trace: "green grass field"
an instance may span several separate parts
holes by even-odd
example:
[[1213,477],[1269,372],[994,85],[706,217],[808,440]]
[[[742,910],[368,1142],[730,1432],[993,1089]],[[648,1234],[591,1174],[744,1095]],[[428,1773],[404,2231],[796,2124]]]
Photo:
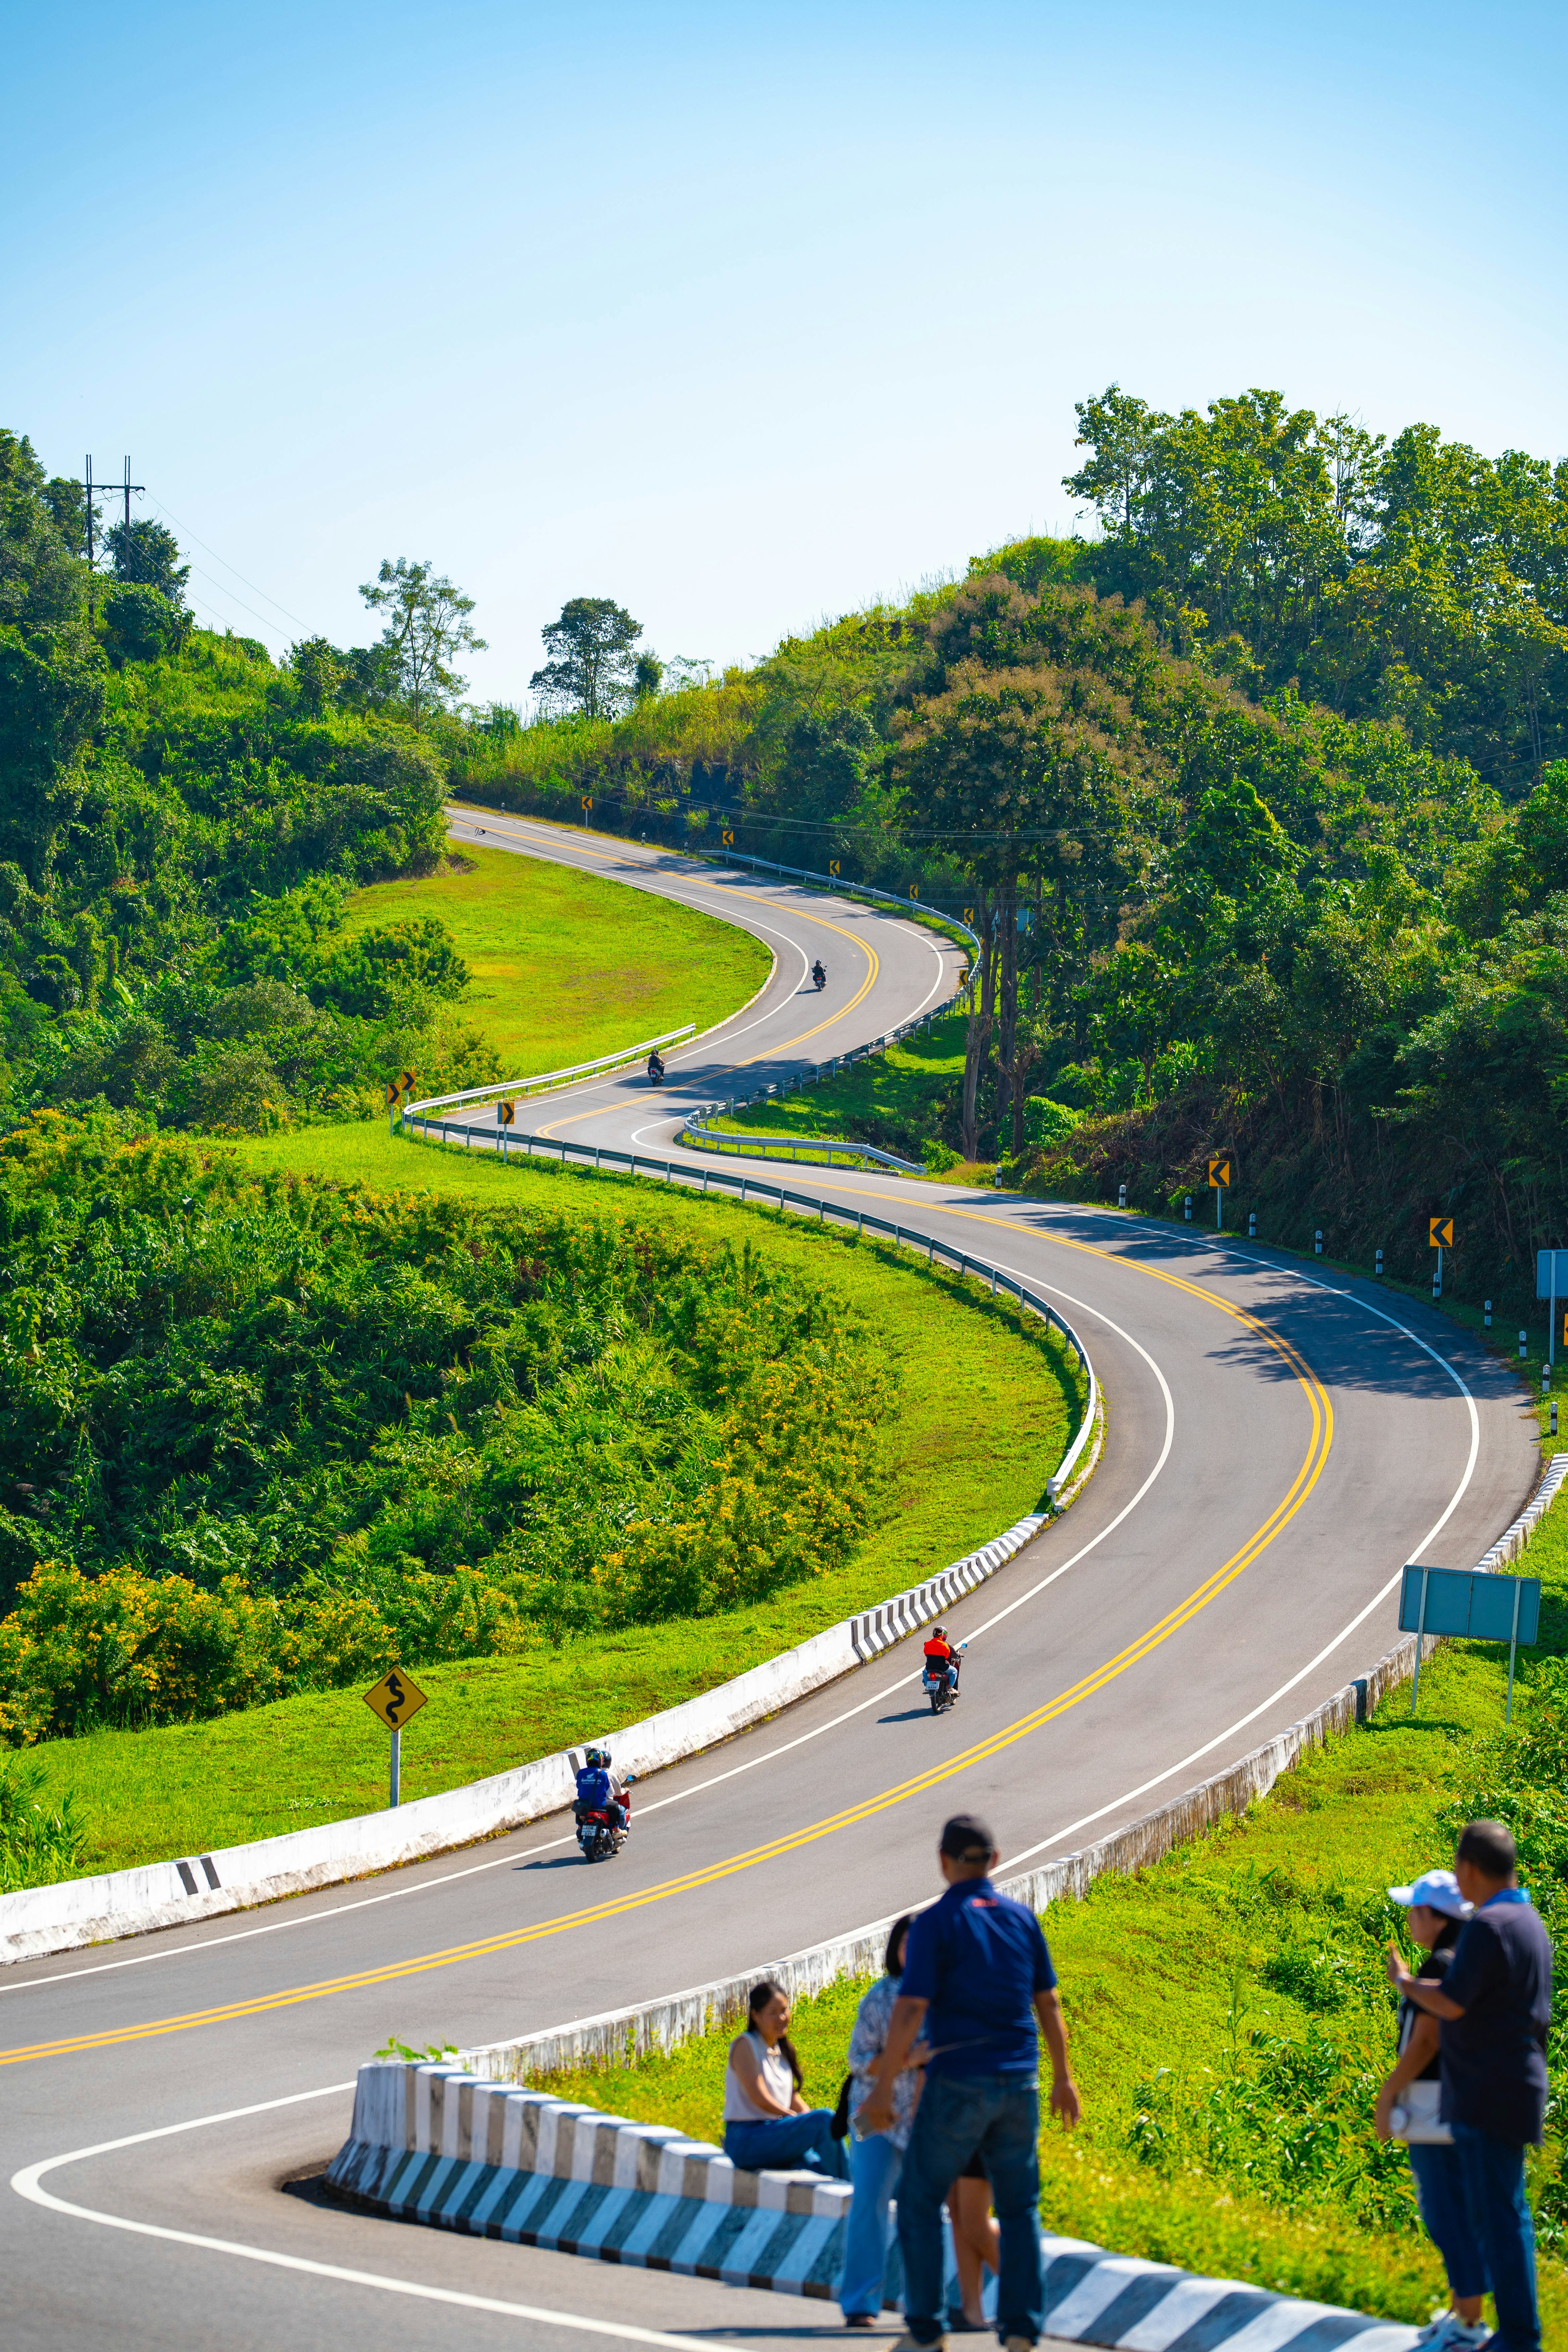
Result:
[[[656,1185],[534,1165],[510,1168],[360,1127],[303,1130],[233,1146],[249,1166],[500,1201],[580,1200],[585,1213],[612,1203],[652,1223],[695,1223],[706,1238],[745,1239],[806,1265],[814,1277],[876,1318],[900,1366],[900,1408],[888,1433],[889,1467],[880,1523],[840,1569],[752,1608],[617,1634],[572,1640],[527,1656],[436,1665],[418,1675],[432,1701],[404,1735],[403,1785],[405,1799],[450,1788],[608,1730],[698,1693],[941,1568],[1035,1507],[1082,1411],[1076,1368],[1058,1347],[972,1283],[963,1286],[889,1248],[727,1202],[667,1195]],[[38,1748],[52,1789],[76,1790],[93,1826],[87,1869],[107,1869],[231,1843],[373,1809],[384,1802],[386,1738],[354,1691],[296,1696],[257,1710],[186,1726],[101,1733]]]
[[[1053,1906],[1045,1922],[1061,1979],[1085,2119],[1077,2134],[1043,2133],[1043,2212],[1047,2227],[1130,2253],[1418,2323],[1446,2299],[1438,2261],[1407,2211],[1402,2161],[1393,2162],[1396,2195],[1373,2227],[1336,2191],[1337,2166],[1360,2167],[1372,2142],[1360,2121],[1321,2123],[1306,2066],[1288,2092],[1262,2092],[1259,2187],[1189,2145],[1167,2171],[1139,2159],[1140,2116],[1159,2116],[1163,2091],[1198,2099],[1281,2040],[1301,2050],[1338,2052],[1338,2073],[1376,2079],[1392,2062],[1392,2006],[1378,1967],[1381,1938],[1394,1924],[1384,1890],[1451,1856],[1454,1829],[1445,1815],[1461,1784],[1468,1743],[1501,1727],[1507,1654],[1487,1645],[1452,1643],[1424,1669],[1419,1718],[1411,1720],[1409,1687],[1394,1692],[1368,1725],[1316,1751],[1250,1811],[1132,1877],[1098,1880],[1083,1900]],[[719,2139],[727,2029],[627,2070],[550,2076],[543,2086],[642,2119],[669,2122],[701,2138]],[[860,1983],[844,1982],[797,2008],[793,2027],[813,2102],[834,2101]],[[1560,1506],[1544,1522],[1524,1565],[1543,1582],[1543,1645],[1521,1664],[1526,1691],[1538,1657],[1568,1650],[1568,1510]],[[1542,2251],[1541,2273],[1546,2342],[1568,2343],[1568,2275],[1560,2242]],[[1329,2152],[1319,2174],[1307,2164],[1295,2196],[1281,2191],[1267,2155],[1269,2135]],[[1347,1980],[1321,1990],[1302,1954],[1331,1952]],[[1537,2191],[1562,2168],[1555,2134],[1531,2164]]]
[[460,854],[470,868],[375,885],[356,893],[348,908],[346,931],[435,916],[446,924],[474,975],[462,1011],[496,1043],[508,1078],[580,1063],[692,1021],[700,1030],[723,1019],[760,989],[770,971],[770,952],[757,939],[710,916],[588,873],[498,849],[465,845]]

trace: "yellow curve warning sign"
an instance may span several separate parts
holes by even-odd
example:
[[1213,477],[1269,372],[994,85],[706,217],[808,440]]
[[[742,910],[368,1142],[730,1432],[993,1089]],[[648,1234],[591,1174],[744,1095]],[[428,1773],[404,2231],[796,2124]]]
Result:
[[377,1684],[363,1695],[363,1699],[389,1730],[399,1730],[426,1702],[426,1697],[404,1669],[395,1668],[388,1671]]
[[1452,1248],[1454,1244],[1454,1225],[1452,1217],[1431,1217],[1429,1221],[1429,1246],[1436,1248]]
[[1228,1188],[1232,1181],[1232,1160],[1229,1155],[1211,1156],[1207,1161],[1207,1181],[1210,1186]]

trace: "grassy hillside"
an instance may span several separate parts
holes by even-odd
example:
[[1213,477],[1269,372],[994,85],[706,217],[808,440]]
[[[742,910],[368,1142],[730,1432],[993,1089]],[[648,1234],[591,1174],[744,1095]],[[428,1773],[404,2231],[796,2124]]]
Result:
[[[668,1245],[758,1250],[776,1278],[808,1285],[867,1330],[889,1369],[890,1386],[879,1432],[881,1472],[866,1528],[844,1554],[760,1600],[644,1627],[614,1626],[552,1640],[525,1622],[512,1653],[437,1664],[419,1675],[433,1698],[404,1738],[404,1793],[422,1795],[517,1763],[699,1692],[932,1571],[1036,1507],[1082,1410],[1076,1372],[1059,1348],[983,1293],[867,1243],[721,1202],[668,1198],[655,1187],[536,1167],[508,1169],[412,1144],[363,1126],[258,1139],[236,1150],[257,1175],[305,1167],[342,1183],[360,1180],[478,1208],[584,1219],[619,1213]],[[373,1809],[384,1801],[385,1739],[353,1687],[307,1692],[207,1721],[98,1731],[31,1748],[52,1793],[75,1792],[89,1827],[79,1867],[111,1867]]]
[[593,875],[498,849],[466,845],[458,862],[430,875],[379,883],[356,892],[345,908],[344,937],[433,920],[443,924],[471,975],[462,1000],[465,1015],[494,1046],[504,1076],[524,1076],[585,1060],[690,1021],[706,1028],[748,1000],[765,981],[772,959],[761,941],[707,915]]

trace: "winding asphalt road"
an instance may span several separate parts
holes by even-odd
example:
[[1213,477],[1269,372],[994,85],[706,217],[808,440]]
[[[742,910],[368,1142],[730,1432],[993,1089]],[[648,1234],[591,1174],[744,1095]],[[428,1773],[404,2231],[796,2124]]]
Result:
[[[931,1719],[909,1646],[640,1790],[635,1838],[611,1869],[586,1870],[559,1817],[487,1846],[232,1919],[4,1970],[0,1984],[0,2341],[8,2347],[399,2345],[791,2340],[834,2332],[835,2314],[815,2305],[392,2225],[323,2204],[311,2182],[345,2134],[355,2064],[393,2032],[408,2042],[489,2041],[575,2019],[749,1967],[894,1911],[932,1891],[935,1825],[962,1804],[994,1821],[1008,1864],[1064,1853],[1172,1797],[1290,1723],[1391,1645],[1402,1562],[1469,1566],[1521,1504],[1539,1460],[1533,1420],[1508,1369],[1425,1308],[1247,1245],[1113,1213],[888,1177],[802,1169],[786,1181],[916,1223],[1020,1274],[1057,1300],[1088,1341],[1110,1405],[1102,1465],[1076,1506],[951,1616],[973,1644],[960,1707]],[[454,817],[455,836],[573,863],[719,913],[763,937],[778,958],[768,988],[726,1027],[672,1057],[668,1094],[624,1076],[554,1097],[536,1115],[552,1134],[669,1154],[682,1093],[704,1099],[861,1043],[951,993],[955,957],[924,929],[865,908],[595,837],[482,813]],[[805,980],[817,953],[831,974],[823,997]]]

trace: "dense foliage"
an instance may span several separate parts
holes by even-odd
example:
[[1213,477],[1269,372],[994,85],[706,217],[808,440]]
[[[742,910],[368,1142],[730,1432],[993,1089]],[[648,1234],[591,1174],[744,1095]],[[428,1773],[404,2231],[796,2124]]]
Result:
[[[118,527],[114,579],[95,584],[81,556],[82,494],[77,484],[47,479],[26,441],[0,431],[0,1120],[43,1102],[105,1102],[162,1124],[258,1130],[293,1115],[361,1116],[378,1106],[381,1077],[410,1064],[437,1088],[497,1074],[484,1043],[451,1009],[467,978],[448,945],[397,935],[341,948],[344,898],[356,884],[435,865],[444,847],[442,761],[408,698],[356,690],[350,656],[325,679],[313,656],[279,671],[259,645],[194,629],[180,600],[184,574],[170,534],[153,523]],[[384,648],[371,665],[377,677],[396,670]]]
[[875,1423],[891,1391],[892,1370],[855,1314],[749,1248],[741,1255],[573,1204],[549,1213],[247,1178],[232,1161],[174,1139],[126,1144],[44,1118],[0,1144],[0,1572],[12,1611],[0,1623],[0,1730],[26,1739],[98,1721],[159,1720],[338,1682],[388,1664],[518,1647],[564,1631],[699,1614],[763,1596],[835,1560],[866,1526],[880,1477]]
[[568,812],[591,786],[594,821],[715,845],[721,827],[753,852],[876,883],[967,914],[984,940],[963,1080],[932,1092],[926,1142],[1006,1161],[1016,1180],[1166,1211],[1202,1182],[1206,1153],[1226,1147],[1238,1164],[1232,1214],[1257,1209],[1263,1234],[1367,1258],[1381,1243],[1395,1273],[1425,1273],[1427,1215],[1457,1215],[1450,1279],[1522,1307],[1537,1246],[1563,1240],[1568,1192],[1560,1139],[1568,1042],[1568,471],[1511,451],[1493,461],[1418,425],[1385,445],[1340,418],[1321,420],[1265,392],[1167,418],[1113,389],[1079,411],[1086,463],[1068,486],[1100,510],[1099,539],[1022,541],[975,561],[966,580],[843,619],[700,688],[649,697],[622,717],[469,736],[454,772],[472,796]]

